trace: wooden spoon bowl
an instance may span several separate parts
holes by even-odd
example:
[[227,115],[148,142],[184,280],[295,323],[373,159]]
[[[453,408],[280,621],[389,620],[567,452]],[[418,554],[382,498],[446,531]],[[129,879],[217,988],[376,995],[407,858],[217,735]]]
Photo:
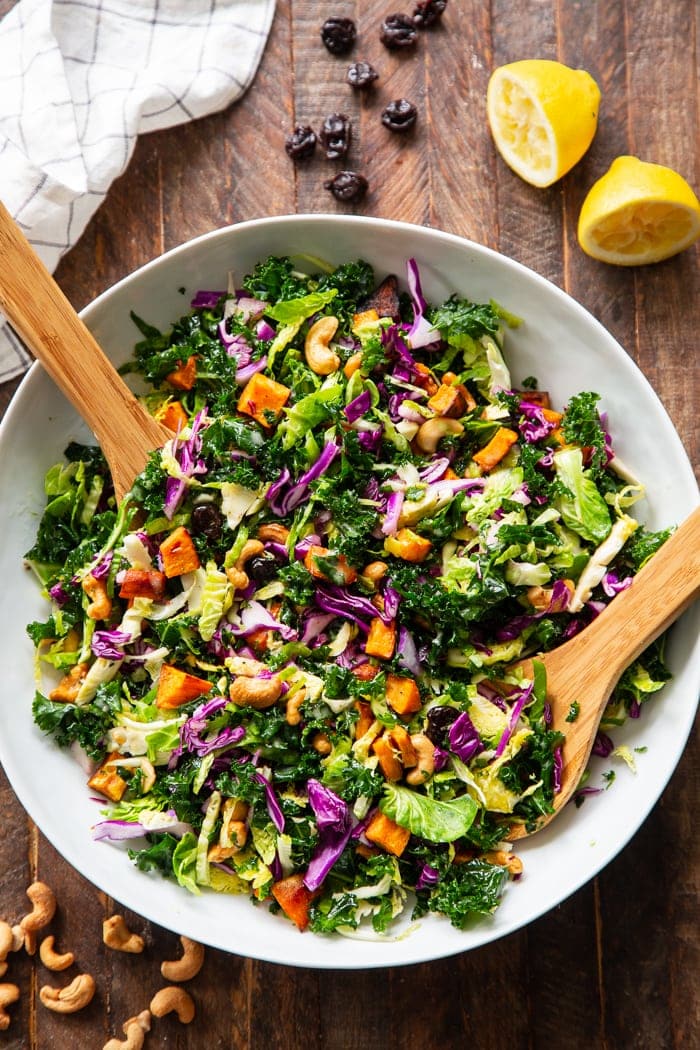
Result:
[[4,207],[0,202],[0,307],[16,331],[94,433],[109,465],[117,498],[121,500],[130,489],[136,476],[145,466],[150,453],[173,435],[151,417],[129,390]]
[[[563,645],[542,657],[547,677],[547,698],[552,714],[552,728],[565,736],[562,752],[561,790],[554,797],[554,812],[542,818],[535,831],[545,827],[562,809],[576,791],[588,762],[602,715],[614,688],[622,673],[692,602],[700,592],[700,506],[682,524],[638,573],[629,588],[619,594],[588,627]],[[523,825],[511,828],[508,838],[512,840],[533,834]],[[566,721],[575,702],[580,711],[574,721]]]

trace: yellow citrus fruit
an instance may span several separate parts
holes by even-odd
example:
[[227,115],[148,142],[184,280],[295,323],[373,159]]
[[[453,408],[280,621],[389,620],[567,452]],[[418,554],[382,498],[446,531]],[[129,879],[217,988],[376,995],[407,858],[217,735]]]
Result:
[[587,71],[572,69],[556,61],[532,59],[514,62],[497,68],[490,77],[487,94],[487,112],[491,131],[497,147],[506,163],[527,182],[538,187],[548,187],[571,169],[582,157],[590,145],[596,131],[600,96],[599,87]]
[[700,202],[684,178],[672,169],[631,156],[621,156],[616,159],[608,170],[591,188],[582,205],[578,225],[578,240],[584,251],[595,259],[617,265],[639,265],[658,262],[680,252],[700,237]]

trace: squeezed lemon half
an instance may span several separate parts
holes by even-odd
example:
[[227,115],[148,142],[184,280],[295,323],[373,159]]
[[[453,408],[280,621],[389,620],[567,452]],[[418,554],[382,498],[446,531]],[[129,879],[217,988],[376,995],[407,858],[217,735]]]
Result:
[[643,161],[633,156],[621,156],[614,161],[610,168],[591,188],[582,205],[578,225],[578,241],[584,251],[595,259],[617,265],[640,265],[658,262],[683,250],[700,236],[700,201],[684,178],[672,169],[658,164]]
[[494,141],[505,162],[524,180],[537,187],[548,187],[571,169],[587,151],[596,131],[600,98],[600,91],[594,79],[585,70],[576,70],[552,60],[532,59],[514,62],[497,68],[490,77],[487,93],[487,115]]

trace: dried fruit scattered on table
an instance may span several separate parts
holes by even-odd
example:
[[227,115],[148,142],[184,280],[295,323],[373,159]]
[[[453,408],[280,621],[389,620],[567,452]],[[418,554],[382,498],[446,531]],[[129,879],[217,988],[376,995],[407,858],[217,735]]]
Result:
[[413,15],[414,24],[420,29],[428,28],[436,24],[441,18],[447,6],[447,0],[425,0],[416,4]]
[[334,113],[327,116],[320,131],[320,140],[328,159],[332,160],[341,158],[347,155],[351,140],[351,125],[347,116],[340,113]]
[[364,197],[368,189],[368,180],[362,175],[352,171],[341,171],[331,180],[324,183],[324,187],[330,191],[337,200],[345,202],[357,201]]
[[401,98],[393,101],[386,106],[382,113],[381,120],[383,125],[393,132],[405,132],[411,129],[415,124],[417,117],[417,111],[415,106],[405,98]]
[[347,73],[347,80],[351,87],[358,89],[363,89],[371,86],[380,75],[370,63],[363,61],[359,61],[350,66]]
[[321,38],[328,51],[336,55],[342,55],[348,53],[353,47],[357,33],[356,27],[353,20],[345,17],[330,17],[323,24],[321,28]]
[[395,13],[386,17],[382,24],[380,37],[383,44],[390,50],[395,50],[415,46],[417,39],[417,29],[412,18],[406,14]]
[[305,159],[311,156],[314,152],[317,142],[316,134],[310,126],[297,125],[291,135],[286,138],[285,145],[285,150],[290,157],[295,160]]

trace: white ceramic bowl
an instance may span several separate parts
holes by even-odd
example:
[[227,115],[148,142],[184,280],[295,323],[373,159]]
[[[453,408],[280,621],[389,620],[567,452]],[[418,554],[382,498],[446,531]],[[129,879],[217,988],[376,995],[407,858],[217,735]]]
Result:
[[[81,770],[32,724],[33,650],[23,625],[48,614],[33,577],[23,566],[22,555],[32,544],[43,502],[43,476],[71,438],[87,439],[84,426],[39,366],[34,366],[19,390],[0,430],[0,504],[3,509],[3,541],[0,545],[0,662],[2,668],[0,757],[16,793],[35,822],[70,863],[111,897],[162,926],[231,952],[286,964],[332,968],[365,968],[414,963],[465,951],[510,933],[542,915],[593,877],[629,841],[661,794],[680,757],[694,718],[700,673],[697,608],[673,629],[667,654],[675,679],[645,709],[642,717],[616,734],[616,742],[647,750],[638,755],[636,776],[619,761],[613,789],[589,798],[580,810],[570,807],[552,826],[517,847],[525,865],[522,880],[509,885],[497,914],[462,933],[434,915],[419,921],[405,937],[381,942],[299,934],[290,923],[245,899],[207,892],[196,898],[166,879],[137,872],[121,848],[92,841],[89,828],[99,817]],[[157,326],[166,326],[186,311],[190,293],[200,288],[224,288],[228,269],[242,275],[266,255],[306,253],[337,263],[362,256],[374,265],[378,274],[404,274],[406,258],[417,257],[427,298],[439,302],[455,291],[478,301],[493,298],[524,319],[523,327],[508,333],[507,354],[515,383],[534,373],[559,406],[573,393],[590,388],[602,395],[619,455],[647,483],[648,499],[639,506],[639,514],[654,530],[681,521],[698,502],[697,489],[684,449],[665,411],[647,381],[613,338],[580,306],[546,280],[509,259],[460,238],[429,229],[377,219],[314,215],[256,220],[208,234],[174,250],[120,282],[84,310],[84,318],[108,354],[119,364],[129,357],[138,334],[129,317],[130,309]],[[612,761],[594,765],[594,783]]]

